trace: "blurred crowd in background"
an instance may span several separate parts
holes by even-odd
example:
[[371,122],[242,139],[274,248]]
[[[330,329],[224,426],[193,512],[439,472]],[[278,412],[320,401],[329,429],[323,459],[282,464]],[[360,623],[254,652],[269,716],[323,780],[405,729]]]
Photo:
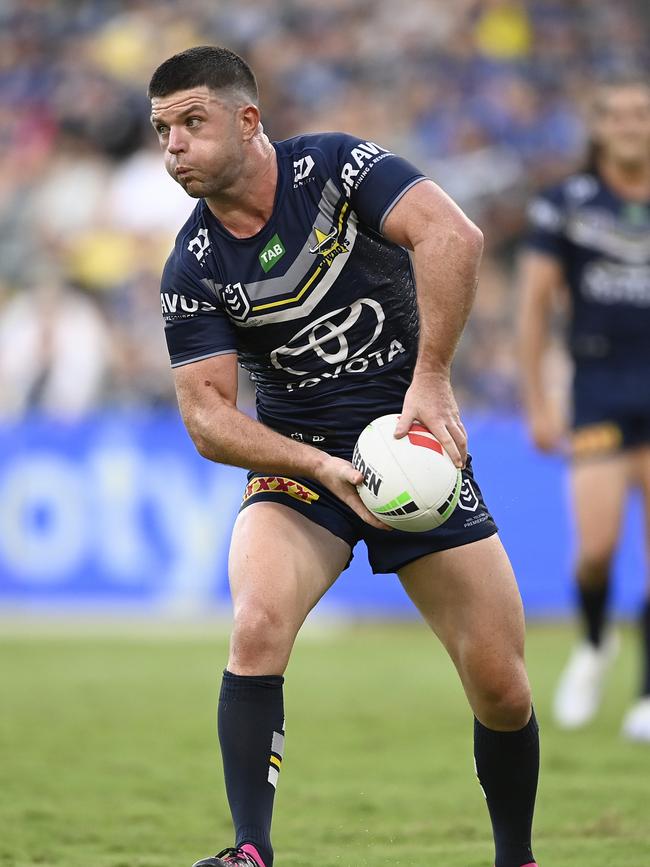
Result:
[[[464,409],[516,412],[518,399],[513,323],[517,302],[513,264],[524,227],[525,204],[532,191],[582,163],[586,146],[585,97],[594,78],[633,66],[648,69],[650,5],[642,0],[409,0],[187,0],[0,0],[0,417],[11,420],[37,408],[62,418],[73,418],[102,407],[148,407],[172,404],[174,397],[160,314],[159,275],[176,233],[195,204],[166,174],[150,124],[146,87],[153,69],[167,56],[195,44],[223,44],[244,55],[259,77],[264,128],[273,140],[316,130],[344,130],[373,140],[411,159],[453,196],[486,233],[486,252],[477,302],[459,352],[454,373],[458,396]],[[250,387],[242,382],[244,402],[252,402]]]

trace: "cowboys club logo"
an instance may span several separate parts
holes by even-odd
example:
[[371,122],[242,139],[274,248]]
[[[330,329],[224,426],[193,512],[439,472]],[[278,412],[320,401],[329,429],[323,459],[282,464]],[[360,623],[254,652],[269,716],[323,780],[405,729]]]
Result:
[[[275,368],[297,376],[304,376],[312,372],[315,358],[319,358],[328,365],[336,366],[361,356],[375,341],[382,332],[385,315],[381,305],[371,298],[360,298],[351,305],[325,314],[298,332],[287,344],[272,351],[270,356],[272,364]],[[309,359],[311,363],[312,371],[291,366],[295,359],[303,360],[303,364]],[[353,349],[352,330],[362,343]]]
[[241,282],[232,284],[228,284],[222,288],[220,293],[222,302],[228,314],[237,321],[241,321],[245,320],[251,308],[250,301],[244,287]]

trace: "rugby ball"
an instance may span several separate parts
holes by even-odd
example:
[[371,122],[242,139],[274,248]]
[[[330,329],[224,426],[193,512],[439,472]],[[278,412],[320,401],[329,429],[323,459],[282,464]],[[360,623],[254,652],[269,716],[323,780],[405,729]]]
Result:
[[355,446],[352,463],[363,475],[363,482],[356,488],[364,504],[376,517],[391,527],[405,531],[420,532],[434,529],[444,523],[452,513],[458,502],[463,476],[436,437],[423,425],[414,422],[405,438],[395,439],[394,432],[399,416],[391,414],[377,418],[362,431]]

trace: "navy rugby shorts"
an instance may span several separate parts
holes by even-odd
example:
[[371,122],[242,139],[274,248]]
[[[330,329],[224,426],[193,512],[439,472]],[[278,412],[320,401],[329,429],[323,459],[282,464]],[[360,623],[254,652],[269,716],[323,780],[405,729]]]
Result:
[[576,371],[573,390],[573,428],[571,442],[572,458],[579,460],[606,455],[650,444],[650,389],[647,366],[645,370],[618,368],[613,364],[608,367]]
[[277,502],[294,509],[348,543],[352,549],[360,539],[366,543],[370,565],[374,573],[393,573],[408,563],[428,554],[464,545],[490,536],[497,532],[497,527],[486,506],[471,467],[470,457],[463,472],[463,482],[458,505],[448,520],[435,530],[417,533],[394,530],[388,532],[376,529],[366,523],[325,487],[309,479],[267,475],[250,471],[240,511],[257,502]]

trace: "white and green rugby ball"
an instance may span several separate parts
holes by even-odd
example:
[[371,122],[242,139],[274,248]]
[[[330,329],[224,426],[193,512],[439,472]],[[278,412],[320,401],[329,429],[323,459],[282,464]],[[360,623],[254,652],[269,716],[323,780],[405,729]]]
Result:
[[452,513],[458,502],[462,481],[462,475],[436,437],[420,423],[414,423],[406,437],[397,440],[393,435],[399,416],[391,414],[377,418],[362,431],[355,446],[352,464],[364,475],[364,481],[357,488],[363,503],[376,517],[391,527],[405,531],[420,532],[434,529],[444,523]]

